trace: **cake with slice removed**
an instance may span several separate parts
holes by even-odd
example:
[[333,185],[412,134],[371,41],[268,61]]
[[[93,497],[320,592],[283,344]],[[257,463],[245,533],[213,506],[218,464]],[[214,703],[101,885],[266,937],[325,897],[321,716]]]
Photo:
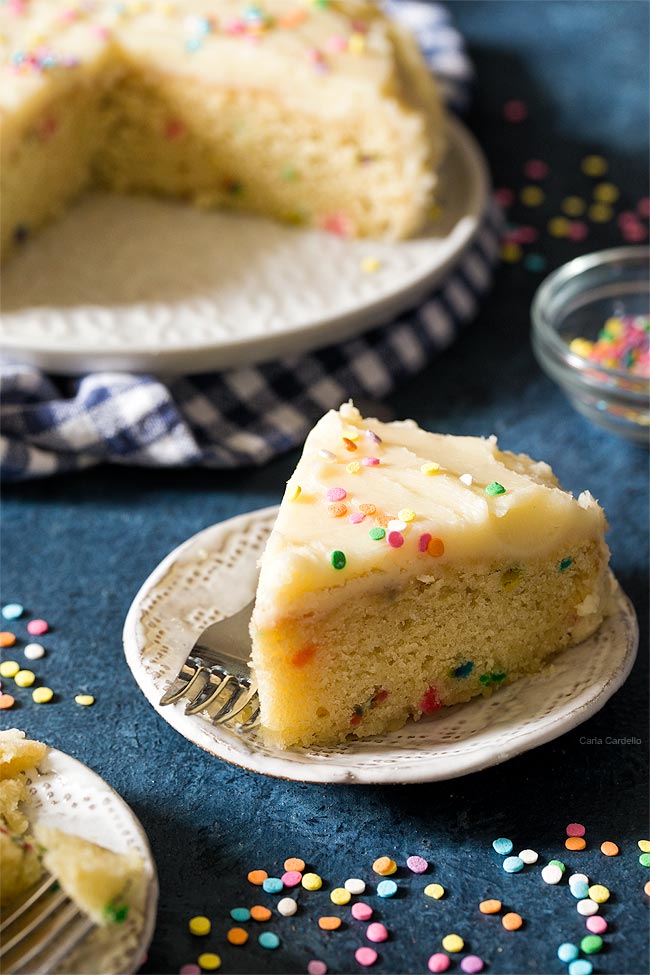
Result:
[[425,432],[412,421],[387,423],[365,418],[348,403],[323,417],[307,438],[302,457],[289,483],[263,557],[251,627],[252,663],[259,685],[262,728],[266,740],[282,747],[340,743],[350,734],[363,737],[387,732],[446,706],[466,701],[540,669],[560,649],[579,643],[597,629],[607,611],[611,589],[603,510],[587,491],[576,498],[560,488],[549,465],[499,449],[496,438],[456,437]]

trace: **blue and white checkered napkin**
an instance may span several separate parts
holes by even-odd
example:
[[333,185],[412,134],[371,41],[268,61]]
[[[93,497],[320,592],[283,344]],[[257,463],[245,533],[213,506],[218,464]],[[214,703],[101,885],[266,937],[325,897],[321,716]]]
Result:
[[[95,373],[71,379],[54,378],[30,366],[4,366],[2,372],[0,465],[6,480],[18,480],[85,468],[103,462],[158,467],[200,465],[219,469],[262,463],[300,444],[319,415],[351,397],[361,400],[383,398],[451,343],[461,328],[475,314],[480,296],[488,289],[498,252],[499,214],[491,207],[473,244],[428,299],[393,322],[346,342],[295,358],[221,372],[163,380],[154,376],[123,373]],[[415,32],[432,70],[440,80],[451,108],[461,111],[467,103],[473,72],[461,38],[444,6],[412,0],[387,0],[388,11]]]

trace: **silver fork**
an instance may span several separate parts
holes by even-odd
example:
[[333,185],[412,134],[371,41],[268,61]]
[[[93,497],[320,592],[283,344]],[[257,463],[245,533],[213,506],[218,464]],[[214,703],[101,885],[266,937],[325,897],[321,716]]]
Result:
[[46,875],[24,898],[0,924],[0,969],[4,975],[17,975],[22,972],[34,975],[44,975],[53,971],[94,928],[95,924],[82,912],[58,886],[52,876]]
[[[165,706],[186,698],[185,714],[204,714],[217,726],[231,721],[238,731],[249,731],[258,724],[260,712],[257,686],[248,664],[251,646],[248,628],[254,604],[254,599],[237,613],[207,627],[196,641],[173,683],[160,699],[160,705]],[[248,708],[246,720],[238,723],[234,720]]]

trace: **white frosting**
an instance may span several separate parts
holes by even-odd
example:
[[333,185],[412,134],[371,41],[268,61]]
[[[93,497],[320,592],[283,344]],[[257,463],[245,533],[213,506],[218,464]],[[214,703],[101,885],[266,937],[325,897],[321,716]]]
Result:
[[[502,563],[505,568],[530,559],[550,556],[560,549],[569,558],[573,547],[603,537],[605,522],[603,511],[587,491],[578,500],[560,488],[549,466],[524,456],[500,451],[495,438],[458,437],[428,433],[411,421],[383,423],[375,419],[363,419],[357,409],[349,403],[323,417],[308,436],[302,456],[289,484],[263,558],[255,621],[261,628],[290,613],[295,596],[327,591],[330,600],[350,586],[350,595],[403,584],[410,577],[418,578],[435,573],[437,565]],[[373,541],[368,532],[378,525],[377,513],[383,514],[387,532],[390,518],[404,522],[402,547],[391,547],[386,538]],[[350,522],[364,504],[375,505],[377,512],[356,524]],[[438,555],[439,545],[420,551],[423,534],[442,541],[445,553]],[[345,567],[334,569],[330,558],[335,551],[345,554]],[[327,491],[333,488],[346,491],[342,502],[328,500]],[[346,505],[344,515],[334,518],[331,504]],[[506,493],[491,495],[485,489],[496,482]],[[437,473],[423,473],[422,465],[439,464]],[[380,464],[364,466],[363,458],[376,458]],[[357,461],[358,473],[347,469]],[[371,433],[381,438],[381,443],[374,442]]]

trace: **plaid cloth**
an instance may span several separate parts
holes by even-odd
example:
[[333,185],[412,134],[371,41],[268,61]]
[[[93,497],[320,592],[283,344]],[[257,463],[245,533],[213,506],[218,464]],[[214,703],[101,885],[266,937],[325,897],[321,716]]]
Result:
[[[379,400],[421,369],[439,352],[448,346],[475,313],[480,296],[488,289],[498,252],[500,217],[495,206],[490,207],[474,242],[429,298],[391,323],[346,342],[291,359],[220,372],[169,379],[125,373],[96,373],[74,378],[51,377],[30,366],[9,365],[2,368],[0,470],[5,479],[14,481],[82,469],[101,462],[162,467],[201,465],[220,469],[262,463],[300,444],[318,416],[349,398]],[[432,71],[440,78],[450,106],[460,111],[467,103],[473,71],[446,8],[413,0],[388,0],[386,7],[416,34]]]

